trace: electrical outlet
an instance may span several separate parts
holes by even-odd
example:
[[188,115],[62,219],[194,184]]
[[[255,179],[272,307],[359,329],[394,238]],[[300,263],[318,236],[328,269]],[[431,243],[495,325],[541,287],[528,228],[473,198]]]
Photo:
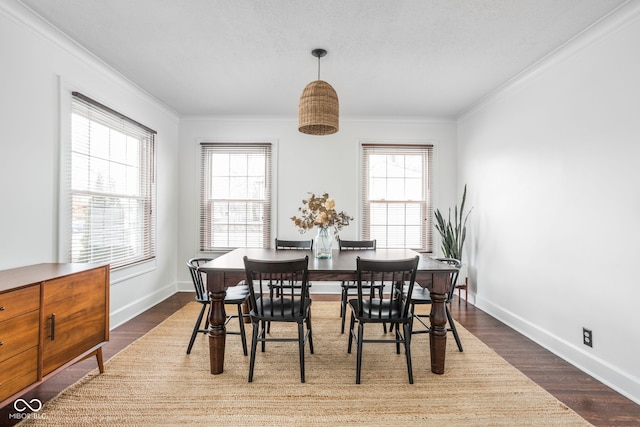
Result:
[[591,347],[593,347],[593,342],[592,331],[583,327],[583,343],[588,346]]

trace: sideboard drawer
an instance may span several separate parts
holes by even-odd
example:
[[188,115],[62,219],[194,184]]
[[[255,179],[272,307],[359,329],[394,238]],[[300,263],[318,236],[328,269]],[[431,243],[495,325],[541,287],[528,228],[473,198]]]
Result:
[[24,288],[2,293],[0,293],[0,322],[30,311],[38,310],[40,306],[40,285],[33,285]]
[[30,385],[38,381],[37,369],[38,361],[38,347],[33,348],[12,357],[4,361],[0,362],[0,401],[5,399]]
[[21,353],[30,348],[38,345],[39,337],[39,311],[36,310],[13,318],[0,323],[0,362]]

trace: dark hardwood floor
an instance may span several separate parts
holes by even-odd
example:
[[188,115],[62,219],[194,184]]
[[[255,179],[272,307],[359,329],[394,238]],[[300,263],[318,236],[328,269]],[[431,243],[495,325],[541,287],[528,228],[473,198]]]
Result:
[[[464,301],[460,304],[454,302],[452,306],[452,316],[462,325],[519,370],[595,426],[640,426],[640,406],[599,382],[477,308],[470,304],[465,305]],[[110,341],[104,348],[104,356],[106,360],[147,332],[193,299],[193,293],[178,293],[150,309],[123,325],[111,331]],[[88,359],[73,366],[23,396],[26,401],[36,398],[44,403],[96,367],[95,359]],[[0,426],[16,425],[17,421],[13,404],[0,409]],[[315,300],[339,300],[339,295],[311,295]],[[541,424],[544,424],[544,414],[541,414]]]

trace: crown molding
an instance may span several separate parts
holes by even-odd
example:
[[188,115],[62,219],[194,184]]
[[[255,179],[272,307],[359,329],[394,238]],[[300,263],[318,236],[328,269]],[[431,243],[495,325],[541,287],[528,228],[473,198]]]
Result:
[[95,70],[104,77],[133,94],[143,98],[165,112],[177,118],[181,117],[177,112],[123,75],[80,44],[65,34],[24,4],[17,0],[1,0],[0,5],[0,14],[24,29],[68,53]]
[[640,1],[634,0],[629,0],[601,18],[547,55],[485,96],[481,98],[457,116],[457,122],[461,122],[479,112],[494,102],[503,98],[556,65],[572,57],[584,49],[605,38],[640,20]]

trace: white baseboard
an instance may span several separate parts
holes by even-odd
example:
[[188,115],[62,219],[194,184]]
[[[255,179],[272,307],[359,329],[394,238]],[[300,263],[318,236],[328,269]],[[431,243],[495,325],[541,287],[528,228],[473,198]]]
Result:
[[132,302],[129,304],[110,313],[110,329],[113,329],[123,324],[157,304],[175,294],[177,290],[175,283],[164,287],[151,294]]
[[624,372],[617,367],[589,353],[577,346],[561,339],[549,331],[529,322],[515,314],[496,305],[476,295],[474,298],[475,306],[504,323],[515,330],[604,384],[630,399],[636,403],[640,404],[640,379],[636,373]]

